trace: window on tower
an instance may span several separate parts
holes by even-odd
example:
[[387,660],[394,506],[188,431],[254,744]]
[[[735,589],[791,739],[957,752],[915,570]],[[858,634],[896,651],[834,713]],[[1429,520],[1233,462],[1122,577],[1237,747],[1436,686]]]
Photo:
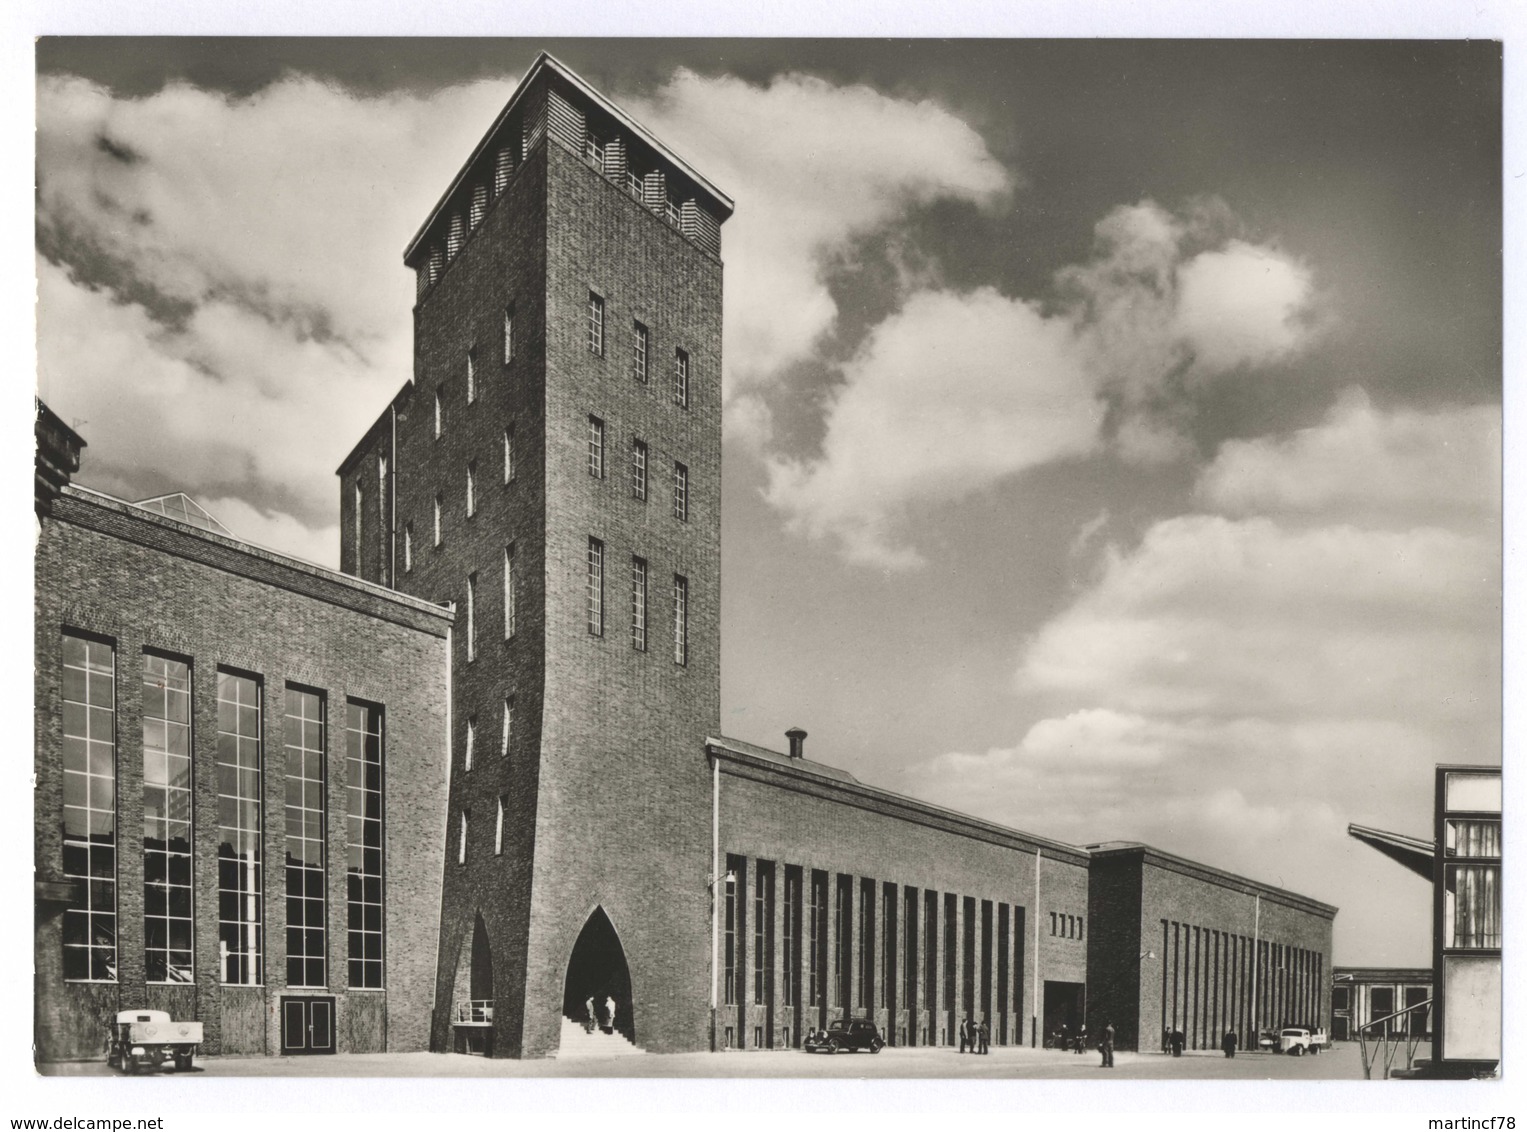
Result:
[[506,365],[513,361],[514,355],[514,324],[515,314],[513,304],[505,308],[503,315],[503,361]]
[[689,495],[688,467],[682,463],[675,463],[673,490],[673,514],[676,519],[687,523]]
[[466,399],[468,404],[474,403],[477,395],[476,350],[475,346],[467,350],[465,375],[466,381]]
[[587,626],[590,635],[603,636],[603,592],[604,546],[599,539],[591,537],[588,542],[586,587],[587,607]]
[[646,560],[640,557],[632,556],[631,624],[633,648],[638,651],[647,651],[647,604],[648,568]]
[[674,662],[682,666],[687,664],[688,652],[687,632],[688,628],[688,586],[687,579],[680,575],[674,575]]
[[648,355],[649,335],[647,327],[637,320],[633,325],[633,376],[638,383],[646,384],[648,380]]
[[648,445],[643,441],[637,438],[632,445],[631,489],[633,498],[645,502],[648,496]]
[[591,354],[602,357],[604,353],[604,299],[596,293],[590,290],[588,298],[588,347]]
[[683,408],[688,408],[689,401],[690,358],[686,351],[680,349],[676,351],[673,396],[674,403]]
[[604,422],[598,417],[591,415],[588,418],[588,439],[587,462],[589,476],[601,480],[604,475]]

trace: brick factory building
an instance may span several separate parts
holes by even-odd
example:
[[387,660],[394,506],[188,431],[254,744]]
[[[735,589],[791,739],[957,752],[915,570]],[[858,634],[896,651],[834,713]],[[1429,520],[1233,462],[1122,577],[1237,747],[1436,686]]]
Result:
[[[39,420],[37,647],[37,1049],[41,1060],[99,1054],[106,1017],[119,1008],[152,1006],[206,1022],[209,1054],[437,1049],[531,1058],[601,1046],[665,1051],[799,1047],[805,1033],[843,1015],[874,1018],[892,1044],[955,1044],[964,1018],[986,1018],[994,1044],[1031,1044],[1058,1029],[1114,1023],[1124,1047],[1154,1048],[1161,1018],[1195,1019],[1194,1043],[1217,1044],[1216,1027],[1327,1019],[1333,908],[1140,846],[1067,846],[876,788],[805,754],[805,732],[791,731],[786,754],[720,735],[721,230],[734,206],[724,193],[566,67],[542,54],[404,252],[417,277],[414,374],[341,465],[341,574],[238,543],[182,496],[131,505],[67,484],[83,443],[45,409]],[[1265,1013],[1228,1010],[1252,970],[1264,971]]]

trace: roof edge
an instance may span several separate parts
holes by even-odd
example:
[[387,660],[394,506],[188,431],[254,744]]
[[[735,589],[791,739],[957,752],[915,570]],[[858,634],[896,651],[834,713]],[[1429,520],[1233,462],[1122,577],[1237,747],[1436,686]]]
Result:
[[1111,858],[1138,855],[1147,863],[1181,872],[1189,870],[1207,877],[1231,882],[1245,892],[1268,897],[1280,903],[1313,911],[1333,919],[1339,912],[1339,907],[1296,892],[1247,877],[1222,868],[1177,855],[1142,842],[1111,842],[1089,847],[1093,862],[1105,863]]
[[445,209],[447,203],[462,185],[468,172],[484,153],[489,142],[498,132],[542,71],[549,71],[566,81],[691,179],[724,210],[722,223],[735,212],[735,202],[649,130],[556,57],[543,49],[522,77],[502,109],[485,132],[405,247],[402,257],[406,265],[412,260],[429,232]]

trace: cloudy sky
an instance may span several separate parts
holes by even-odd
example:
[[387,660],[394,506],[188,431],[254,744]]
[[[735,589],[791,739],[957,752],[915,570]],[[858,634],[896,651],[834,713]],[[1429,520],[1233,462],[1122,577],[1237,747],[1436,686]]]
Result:
[[1338,904],[1337,962],[1427,963],[1428,886],[1344,835],[1348,821],[1428,834],[1432,763],[1501,759],[1501,241],[1499,48],[1488,43],[319,40],[40,41],[37,95],[38,372],[42,396],[90,441],[82,482],[131,500],[183,488],[243,537],[326,564],[337,563],[337,464],[410,372],[412,285],[401,250],[539,49],[548,48],[642,120],[737,200],[725,237],[724,731],[777,748],[791,724],[809,729],[808,752],[876,783],[1069,841],[1136,838]]

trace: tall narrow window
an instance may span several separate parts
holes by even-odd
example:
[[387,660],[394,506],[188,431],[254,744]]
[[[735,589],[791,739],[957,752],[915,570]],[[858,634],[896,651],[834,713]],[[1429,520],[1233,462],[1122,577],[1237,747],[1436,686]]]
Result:
[[513,695],[504,696],[503,705],[501,736],[501,756],[506,758],[510,754],[513,733],[515,709],[515,699]]
[[784,902],[782,913],[782,943],[783,957],[781,1000],[782,1005],[788,1008],[796,1006],[797,973],[799,966],[799,923],[801,896],[801,871],[799,867],[787,866],[785,871]]
[[375,705],[349,701],[345,721],[345,790],[349,809],[347,816],[348,868],[347,872],[350,931],[350,985],[368,990],[382,987],[383,932],[382,851],[383,840],[382,709]]
[[465,376],[466,382],[466,399],[468,404],[474,403],[477,396],[476,350],[474,346],[467,351]]
[[148,983],[189,983],[193,981],[192,841],[193,815],[191,748],[191,689],[189,664],[145,653],[142,677],[143,718],[144,890],[145,976]]
[[631,489],[633,498],[645,502],[648,495],[648,446],[643,440],[635,439],[632,446]]
[[643,384],[648,383],[648,355],[649,335],[647,327],[637,320],[633,325],[632,343],[633,347],[633,376],[636,381]]
[[515,480],[515,428],[512,423],[503,431],[503,483],[507,484]]
[[604,550],[602,541],[591,537],[588,543],[586,592],[587,590],[587,618],[588,632],[595,636],[603,636],[603,562]]
[[411,572],[413,564],[413,527],[411,521],[406,521],[404,527],[403,551],[404,567],[405,573]]
[[689,403],[690,358],[686,351],[680,349],[676,351],[674,377],[673,399],[675,404],[687,408]]
[[679,575],[674,575],[674,615],[673,630],[674,660],[677,665],[687,665],[688,589],[687,579]]
[[263,772],[261,687],[257,678],[220,670],[217,675],[218,695],[219,903],[220,982],[232,985],[260,985],[263,981]]
[[504,634],[506,640],[513,637],[516,631],[516,590],[515,545],[511,544],[504,550],[503,579]]
[[64,978],[72,980],[117,981],[115,737],[114,648],[109,644],[65,633],[63,637],[63,875],[72,882],[72,898],[64,913],[63,948]]
[[294,987],[322,987],[327,984],[326,947],[325,724],[325,704],[322,694],[287,685],[284,727],[286,766],[285,846],[287,985]]
[[722,982],[725,1006],[735,1005],[735,998],[737,951],[736,947],[737,913],[736,874],[729,859],[724,881],[724,947],[723,958],[724,964]]
[[442,494],[436,494],[434,501],[433,524],[433,545],[440,546],[442,542],[442,522],[443,498]]
[[443,390],[437,387],[434,397],[434,438],[439,439],[443,432],[443,419],[444,415],[443,400]]
[[356,483],[354,490],[353,526],[354,530],[355,560],[355,571],[357,576],[363,576],[363,530],[364,492],[361,484]]
[[477,574],[473,573],[468,576],[465,602],[466,610],[466,645],[467,661],[475,661],[477,653],[475,611],[477,584]]
[[501,855],[503,851],[503,839],[506,802],[506,796],[501,794],[497,798],[494,844],[494,855]]
[[467,857],[468,813],[464,809],[459,816],[458,839],[458,864],[465,865]]
[[474,767],[477,725],[475,717],[469,717],[466,724],[463,766],[464,770],[469,771]]
[[688,515],[688,467],[681,463],[676,463],[674,469],[673,492],[673,514],[676,519],[687,523]]
[[588,347],[591,354],[598,356],[604,356],[604,301],[602,297],[591,291],[588,297]]
[[632,634],[632,647],[638,651],[646,651],[647,611],[647,563],[645,559],[633,556],[632,561],[632,588],[631,592]]
[[587,461],[589,476],[601,480],[604,475],[604,423],[600,418],[590,415],[588,421]]
[[807,966],[807,1007],[819,1007],[822,1003],[822,958],[825,953],[827,917],[827,874],[814,869],[811,876],[807,926],[808,955]]
[[493,193],[495,197],[501,194],[507,186],[513,171],[515,154],[513,149],[509,147],[502,147],[496,152],[494,171]]
[[474,230],[481,223],[486,211],[488,188],[486,182],[473,185],[471,195],[469,217],[469,227]]
[[466,513],[468,518],[475,516],[476,504],[475,482],[476,478],[476,462],[469,462],[466,471]]
[[765,862],[758,862],[755,870],[753,922],[753,960],[754,986],[753,1003],[761,1005],[767,1001],[768,981],[768,967],[770,962],[768,933],[771,922],[772,866]]
[[514,329],[515,313],[513,304],[505,308],[503,315],[503,361],[506,365],[513,361],[514,355]]

